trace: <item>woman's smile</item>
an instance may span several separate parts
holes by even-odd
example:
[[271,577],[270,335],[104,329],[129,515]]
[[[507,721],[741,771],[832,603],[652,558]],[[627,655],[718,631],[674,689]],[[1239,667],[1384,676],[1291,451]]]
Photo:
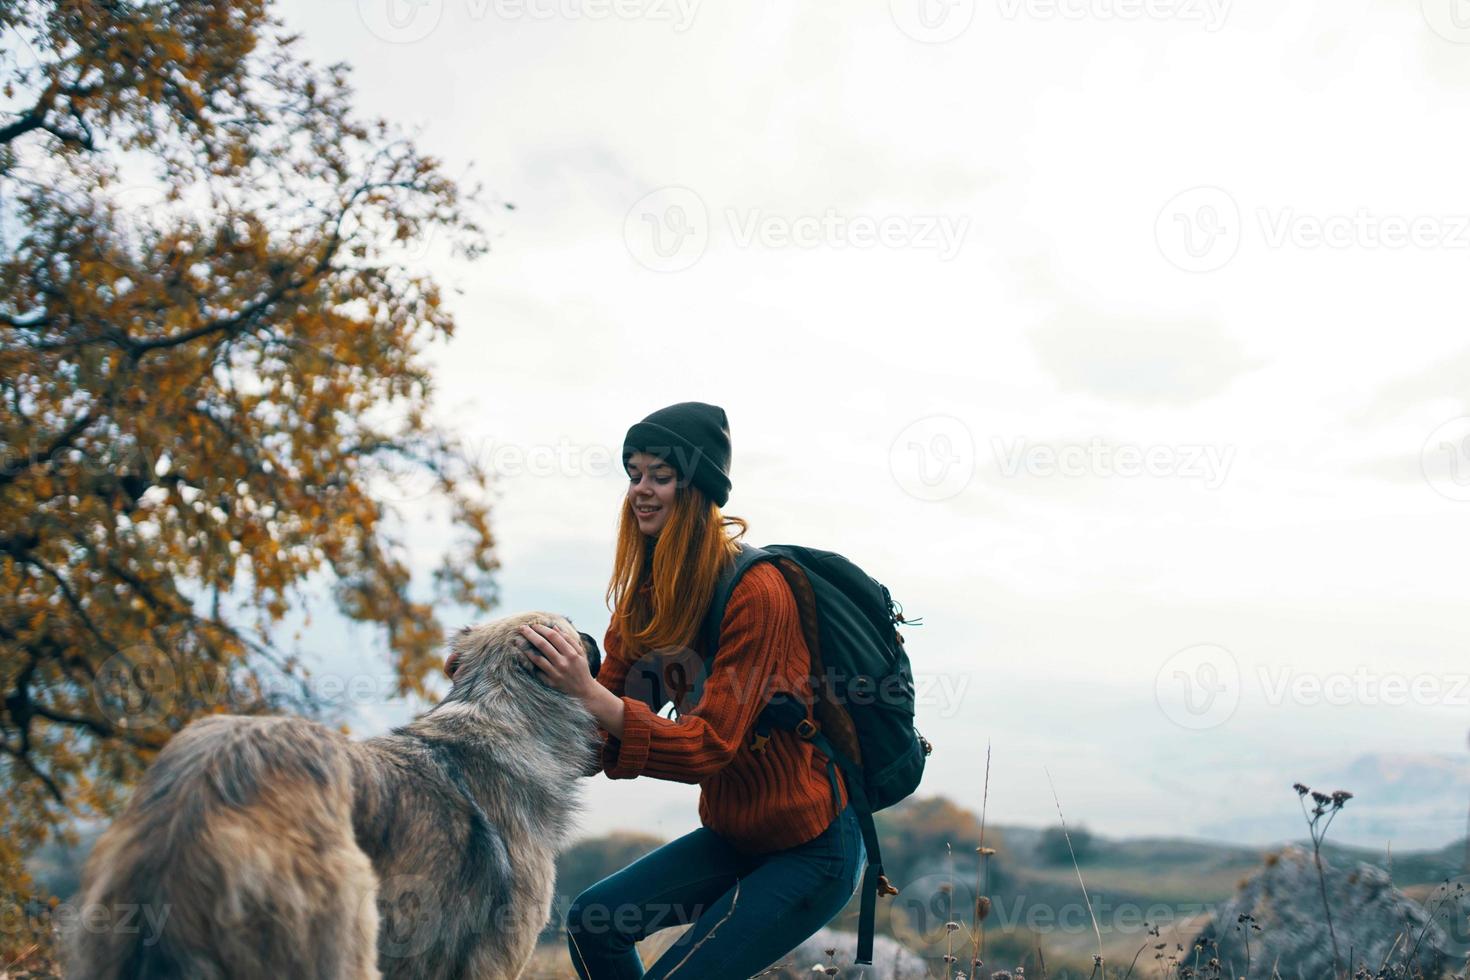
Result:
[[624,462],[629,481],[627,500],[634,513],[637,530],[648,537],[657,537],[674,512],[672,508],[677,490],[674,468],[665,460],[641,450],[630,454]]

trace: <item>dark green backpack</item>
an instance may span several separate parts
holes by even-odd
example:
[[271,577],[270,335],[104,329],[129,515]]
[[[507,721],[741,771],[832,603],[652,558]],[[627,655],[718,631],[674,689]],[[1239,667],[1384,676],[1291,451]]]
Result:
[[805,703],[782,693],[769,699],[757,719],[751,747],[760,751],[772,728],[784,728],[813,743],[843,774],[861,827],[868,860],[862,887],[857,964],[871,964],[875,903],[879,894],[897,894],[885,876],[872,814],[911,795],[919,785],[931,745],[915,728],[915,696],[911,665],[896,626],[919,624],[905,617],[884,586],[840,554],[794,545],[770,545],[760,548],[741,543],[739,556],[718,582],[699,635],[707,666],[714,658],[719,629],[732,591],[743,573],[760,561],[773,561],[793,589],[811,657],[816,725],[809,722]]

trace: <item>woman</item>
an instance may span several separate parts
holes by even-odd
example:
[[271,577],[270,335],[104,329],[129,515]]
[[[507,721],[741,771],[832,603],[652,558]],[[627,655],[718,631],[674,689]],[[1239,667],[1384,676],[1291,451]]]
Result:
[[[779,690],[797,693],[810,703],[808,656],[793,595],[777,567],[762,562],[742,576],[731,596],[708,675],[680,700],[676,672],[657,668],[701,663],[673,652],[693,648],[720,573],[735,554],[746,523],[720,513],[729,495],[730,436],[724,410],[701,402],[684,402],[656,411],[629,429],[622,452],[630,487],[623,502],[613,576],[607,593],[614,615],[604,642],[605,659],[595,680],[573,643],[553,630],[526,630],[535,650],[529,655],[551,684],[583,699],[599,723],[603,746],[597,770],[614,779],[650,777],[700,785],[699,827],[591,886],[577,897],[567,915],[568,945],[574,967],[583,980],[748,978],[775,963],[833,918],[857,890],[867,855],[842,776],[810,743],[785,730],[772,730],[768,741],[750,736],[765,697]],[[677,719],[663,718],[644,700],[625,693],[629,668],[635,664],[665,678],[676,691]],[[656,930],[692,921],[693,925],[646,972],[634,944]]]

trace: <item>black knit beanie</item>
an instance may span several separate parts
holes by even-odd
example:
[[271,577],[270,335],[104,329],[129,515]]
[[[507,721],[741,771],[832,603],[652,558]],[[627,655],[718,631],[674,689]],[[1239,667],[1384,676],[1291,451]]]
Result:
[[625,464],[633,453],[641,451],[660,457],[673,467],[680,477],[696,486],[718,505],[723,507],[727,501],[731,487],[729,472],[731,460],[731,445],[728,421],[724,409],[710,404],[692,401],[678,403],[655,411],[631,427],[625,436],[622,457]]

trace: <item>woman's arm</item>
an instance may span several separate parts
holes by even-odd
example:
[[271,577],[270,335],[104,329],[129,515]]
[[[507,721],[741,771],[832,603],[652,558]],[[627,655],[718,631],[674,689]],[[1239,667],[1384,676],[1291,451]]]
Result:
[[610,761],[616,758],[623,729],[623,703],[621,697],[628,668],[621,655],[615,629],[608,629],[603,642],[603,660],[595,679],[595,689],[589,688],[590,695],[582,698],[598,722],[601,747],[591,766],[582,773],[586,776],[594,776],[606,770]]
[[806,657],[794,596],[777,567],[763,562],[745,572],[730,598],[720,633],[719,647],[697,706],[675,719],[662,718],[640,700],[623,695],[620,742],[617,756],[605,769],[609,778],[632,778],[642,775],[694,784],[725,767],[735,755],[772,690],[770,682],[794,656]]
[[621,738],[624,730],[624,704],[621,696],[628,666],[617,654],[615,642],[612,638],[613,630],[609,630],[609,635],[604,642],[604,651],[606,655],[597,675],[595,687],[589,689],[583,700],[601,728],[615,738]]

